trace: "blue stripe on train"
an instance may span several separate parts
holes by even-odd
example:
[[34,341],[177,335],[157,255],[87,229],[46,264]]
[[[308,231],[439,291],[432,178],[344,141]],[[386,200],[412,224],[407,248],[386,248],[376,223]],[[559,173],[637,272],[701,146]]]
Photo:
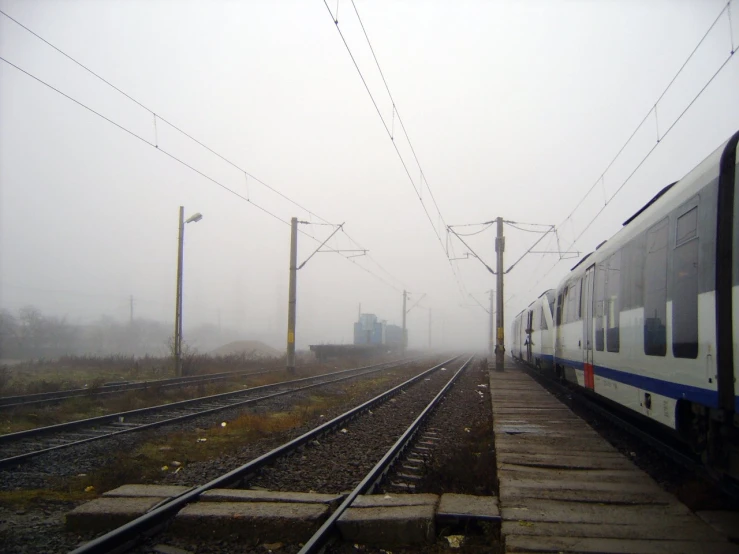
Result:
[[[614,369],[594,364],[594,374],[618,382],[674,399],[686,399],[710,407],[718,407],[718,392],[704,389],[698,387],[671,382]],[[558,363],[579,369],[583,369],[583,362],[574,360],[558,359]],[[735,397],[735,404],[739,409],[739,397]]]

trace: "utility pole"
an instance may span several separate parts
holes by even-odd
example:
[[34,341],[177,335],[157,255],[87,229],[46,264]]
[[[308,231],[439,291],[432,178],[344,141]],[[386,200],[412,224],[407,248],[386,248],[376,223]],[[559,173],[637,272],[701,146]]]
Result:
[[[501,216],[493,220],[482,223],[487,226],[497,223],[497,230],[495,242],[496,262],[496,270],[492,269],[467,243],[461,235],[454,231],[451,226],[446,227],[448,231],[452,232],[469,251],[468,256],[471,255],[480,261],[491,274],[496,275],[497,290],[496,301],[496,329],[494,337],[491,336],[491,344],[494,339],[495,345],[494,350],[496,371],[504,371],[505,350],[504,339],[504,275],[510,272],[525,257],[529,254],[558,254],[561,260],[580,255],[579,251],[560,251],[556,227],[552,225],[538,224],[525,224],[504,220]],[[509,224],[519,229],[542,234],[509,268],[504,270],[503,262],[505,247],[505,240],[503,229],[503,224]],[[550,233],[554,233],[557,238],[557,251],[534,250],[534,248]],[[543,230],[523,229],[515,225],[522,225],[539,227]],[[492,305],[492,290],[491,295],[491,317],[493,312]]]
[[133,325],[134,313],[134,302],[133,295],[131,295],[130,298],[130,325]]
[[405,355],[407,346],[406,323],[406,317],[407,313],[406,309],[406,305],[408,293],[405,289],[403,292],[403,300],[402,323],[402,355]]
[[496,322],[497,320],[495,355],[496,362],[495,365],[496,371],[500,372],[504,371],[505,350],[504,343],[504,273],[503,258],[505,247],[505,239],[503,235],[503,217],[496,217],[497,229],[497,234],[495,242],[495,247],[497,262],[496,270],[497,290],[497,299]]
[[494,307],[494,290],[490,288],[489,293],[489,324],[488,347],[488,356],[489,364],[491,363],[494,355],[495,335],[495,325],[494,316],[495,312]]
[[175,366],[175,376],[179,377],[182,375],[181,354],[182,328],[182,289],[183,249],[184,221],[184,207],[180,205],[179,210],[178,241],[177,278],[176,289],[176,307],[173,351]]
[[289,275],[289,294],[288,317],[287,350],[287,371],[293,373],[295,370],[295,339],[296,317],[296,286],[297,264],[297,233],[298,219],[294,216],[291,220],[291,237]]
[[184,220],[184,207],[180,205],[179,210],[178,245],[178,256],[177,271],[175,324],[173,354],[175,366],[175,376],[182,376],[182,362],[181,358],[182,350],[182,297],[183,263],[184,227],[186,223],[194,223],[200,221],[203,216],[199,212],[194,214],[186,220]]
[[[316,253],[323,252],[356,252],[359,250],[321,250],[334,235],[343,228],[344,223],[335,226],[334,230],[318,247],[308,258],[299,265],[297,263],[297,246],[298,224],[310,224],[306,221],[300,221],[295,217],[291,217],[291,224],[290,271],[289,280],[288,328],[287,339],[287,353],[286,368],[288,372],[294,373],[296,368],[295,353],[296,313],[296,285],[297,271],[303,268],[307,263]],[[361,250],[363,256],[368,250]]]

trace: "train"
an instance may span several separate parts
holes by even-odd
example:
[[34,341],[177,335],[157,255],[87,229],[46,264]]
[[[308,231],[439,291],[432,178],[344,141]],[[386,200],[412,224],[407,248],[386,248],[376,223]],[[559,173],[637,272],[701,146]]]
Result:
[[554,289],[543,292],[512,320],[510,350],[513,357],[540,371],[544,371],[652,421],[692,447],[710,469],[735,479],[739,478],[739,296],[739,171],[737,167],[739,130],[683,178],[663,188],[623,224],[621,230],[582,258]]

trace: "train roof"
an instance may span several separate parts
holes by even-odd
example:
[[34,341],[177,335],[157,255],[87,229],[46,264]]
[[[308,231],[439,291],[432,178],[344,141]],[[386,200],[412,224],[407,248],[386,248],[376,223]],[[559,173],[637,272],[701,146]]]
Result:
[[657,194],[642,207],[634,214],[623,223],[623,227],[627,225],[641,214],[661,197],[675,185],[679,181],[675,181],[661,189]]

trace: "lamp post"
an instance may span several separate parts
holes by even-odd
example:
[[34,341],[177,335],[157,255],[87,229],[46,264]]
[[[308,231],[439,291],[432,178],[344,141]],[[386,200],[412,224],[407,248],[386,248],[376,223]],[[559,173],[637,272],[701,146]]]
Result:
[[174,343],[173,350],[175,369],[175,375],[178,377],[182,376],[182,362],[181,358],[182,350],[182,293],[183,271],[183,260],[184,228],[186,223],[192,223],[200,221],[203,217],[201,213],[196,213],[184,221],[184,207],[180,205],[179,210],[178,254],[175,317]]

